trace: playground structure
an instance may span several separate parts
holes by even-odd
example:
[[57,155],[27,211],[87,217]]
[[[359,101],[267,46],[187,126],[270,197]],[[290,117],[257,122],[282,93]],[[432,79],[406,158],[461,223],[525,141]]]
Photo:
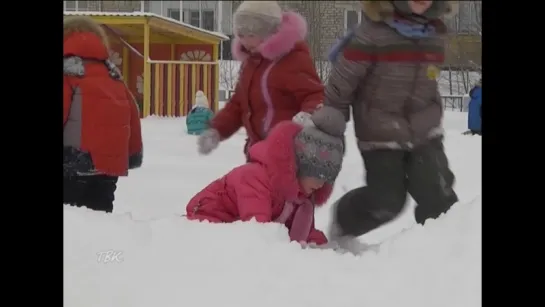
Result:
[[128,87],[138,101],[142,118],[150,115],[175,117],[184,116],[190,111],[197,91],[202,90],[208,98],[211,107],[214,111],[218,110],[219,87],[219,43],[223,40],[228,40],[228,37],[220,33],[209,31],[152,13],[137,12],[133,13],[81,12],[65,12],[64,16],[89,16],[102,25],[109,37],[111,50],[110,59],[122,72]]

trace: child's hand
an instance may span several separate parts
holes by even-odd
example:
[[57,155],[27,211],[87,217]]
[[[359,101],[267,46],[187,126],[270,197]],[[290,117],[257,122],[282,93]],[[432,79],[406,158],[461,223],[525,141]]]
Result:
[[313,121],[311,119],[312,114],[305,112],[298,112],[292,119],[292,121],[304,127],[310,126],[314,127],[315,126]]
[[220,136],[218,131],[214,129],[209,129],[205,131],[198,137],[197,143],[198,145],[198,150],[200,154],[204,154],[204,155],[208,154],[218,147],[220,140]]

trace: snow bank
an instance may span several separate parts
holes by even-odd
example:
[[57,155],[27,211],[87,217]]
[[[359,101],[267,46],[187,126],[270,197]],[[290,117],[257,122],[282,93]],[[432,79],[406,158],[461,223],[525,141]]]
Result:
[[[359,257],[337,254],[331,251],[302,250],[297,244],[289,243],[286,230],[280,225],[235,224],[223,225],[189,222],[180,217],[189,198],[208,183],[244,161],[241,150],[246,136],[238,134],[220,146],[213,155],[204,158],[196,153],[196,137],[185,134],[185,119],[146,118],[143,122],[143,134],[146,152],[144,166],[119,181],[113,214],[98,213],[81,208],[64,207],[64,303],[66,307],[269,307],[363,307],[481,307],[481,137],[460,135],[465,129],[466,113],[445,112],[445,145],[452,168],[457,177],[456,190],[461,200],[447,214],[422,226],[416,225],[411,212],[415,203],[409,203],[406,213],[396,221],[363,237],[364,241],[375,242],[385,241],[378,252],[370,252]],[[363,178],[362,162],[355,145],[354,129],[350,126],[347,130],[348,151],[331,200],[341,197],[343,191],[361,185]],[[317,211],[316,225],[324,230],[330,219],[329,206]]]
[[[378,253],[370,252],[360,257],[336,254],[331,251],[301,250],[296,243],[287,243],[288,237],[286,230],[279,225],[237,224],[224,225],[190,222],[181,217],[164,218],[150,221],[133,221],[130,215],[109,215],[78,208],[64,207],[65,244],[64,259],[64,301],[66,307],[104,306],[127,307],[231,306],[244,307],[364,306],[383,307],[403,306],[408,307],[474,307],[481,306],[481,210],[480,199],[470,203],[456,205],[447,215],[429,223],[424,227],[416,226],[384,243]],[[117,259],[98,259],[98,253],[112,251]]]

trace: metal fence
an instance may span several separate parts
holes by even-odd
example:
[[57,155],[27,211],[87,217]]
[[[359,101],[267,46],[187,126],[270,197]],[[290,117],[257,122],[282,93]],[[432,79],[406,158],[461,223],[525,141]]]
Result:
[[443,95],[441,96],[444,109],[454,111],[467,112],[470,99],[469,96],[465,95]]
[[[468,96],[458,95],[445,95],[441,96],[444,110],[446,110],[463,112],[467,112],[470,98]],[[219,101],[227,101],[231,98],[234,93],[234,90],[219,90]]]

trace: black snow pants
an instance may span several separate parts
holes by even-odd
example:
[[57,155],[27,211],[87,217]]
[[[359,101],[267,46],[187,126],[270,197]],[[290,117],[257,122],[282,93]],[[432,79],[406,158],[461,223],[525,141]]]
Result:
[[84,207],[97,211],[112,212],[113,208],[114,194],[116,190],[117,186],[118,177],[115,177],[103,175],[97,175],[93,176],[65,176],[63,180],[63,203],[71,205],[71,206]]
[[341,197],[334,206],[336,221],[343,235],[360,236],[391,221],[399,215],[404,208],[408,192],[413,197],[417,204],[415,211],[415,216],[417,223],[422,224],[429,218],[436,218],[441,214],[448,211],[452,205],[458,201],[457,196],[453,189],[455,177],[449,167],[448,160],[445,154],[442,139],[438,138],[411,151],[395,150],[387,149],[361,152],[365,164],[367,185],[350,191]]

